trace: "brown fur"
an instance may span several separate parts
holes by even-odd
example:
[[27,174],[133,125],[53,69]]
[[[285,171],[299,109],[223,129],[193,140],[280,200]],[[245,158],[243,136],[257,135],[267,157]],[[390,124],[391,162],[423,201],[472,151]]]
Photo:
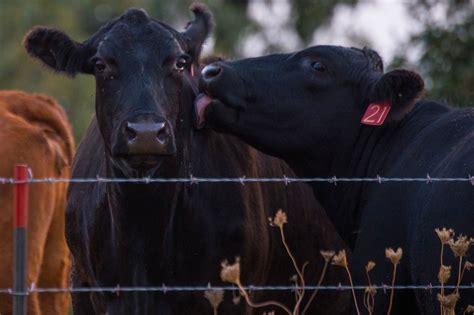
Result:
[[[70,177],[70,167],[74,152],[74,142],[70,125],[64,111],[55,100],[45,95],[24,93],[19,91],[0,91],[0,177],[13,177],[14,164],[25,163],[30,167],[34,177]],[[57,184],[42,183],[29,185],[28,259],[28,285],[34,282],[37,287],[69,287],[70,254],[65,241],[64,221],[67,185],[63,183]],[[0,254],[0,288],[12,287],[12,241],[13,185],[1,185],[0,190]],[[28,295],[28,314],[66,314],[69,306],[69,293],[43,293]],[[12,314],[12,301],[10,295],[0,294],[0,315]]]

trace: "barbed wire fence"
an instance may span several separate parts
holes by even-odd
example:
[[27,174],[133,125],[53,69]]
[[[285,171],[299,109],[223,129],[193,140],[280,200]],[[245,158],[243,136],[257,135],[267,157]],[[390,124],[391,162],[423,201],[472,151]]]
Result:
[[150,177],[130,178],[110,178],[97,176],[93,178],[56,178],[52,177],[42,178],[36,178],[30,177],[26,179],[20,179],[0,177],[0,184],[24,184],[47,183],[142,183],[146,184],[155,183],[186,183],[190,184],[209,183],[239,183],[243,184],[250,183],[286,183],[284,184],[299,183],[326,182],[332,184],[348,182],[374,182],[379,184],[393,182],[420,182],[428,184],[442,182],[460,182],[469,183],[474,186],[474,176],[468,175],[465,177],[432,177],[428,174],[424,177],[384,177],[378,175],[374,177],[318,177],[298,178],[282,176],[278,177],[257,178],[244,176],[240,177],[195,177],[191,174],[189,177],[169,178],[154,178]]
[[[8,294],[14,296],[26,296],[33,293],[109,293],[118,294],[122,292],[156,292],[160,293],[181,292],[202,292],[215,290],[230,291],[239,291],[239,288],[235,286],[215,286],[211,285],[203,286],[168,286],[164,284],[160,286],[136,286],[130,287],[118,285],[114,287],[79,287],[57,288],[38,288],[33,285],[24,291],[16,291],[11,288],[0,288],[0,294]],[[452,289],[467,290],[474,289],[474,283],[461,285],[434,285],[430,283],[426,285],[393,285],[383,284],[375,285],[373,284],[369,287],[376,290],[381,290],[385,292],[392,289],[399,290],[419,290],[430,291],[442,289]],[[348,285],[339,284],[337,285],[305,285],[304,289],[310,291],[314,290],[325,291],[331,291],[366,290],[370,285],[355,285],[352,287]],[[248,292],[259,291],[289,291],[293,292],[304,287],[292,285],[269,286],[263,286],[249,285],[241,287]]]
[[[21,295],[28,295],[32,293],[81,293],[104,292],[114,293],[127,292],[158,292],[162,293],[177,292],[194,292],[214,290],[231,291],[239,291],[239,288],[235,286],[215,286],[211,285],[203,286],[168,286],[164,284],[160,286],[122,286],[118,285],[113,287],[84,287],[46,288],[35,287],[34,284],[23,292],[18,292],[10,288],[0,288],[0,294]],[[458,290],[474,289],[474,283],[456,286],[457,285],[434,285],[430,283],[426,285],[395,285],[393,286],[385,284],[376,285],[372,284],[369,288],[386,291],[393,289],[398,290],[421,290],[430,291],[440,289],[460,289]],[[348,285],[343,285],[339,283],[338,285],[305,285],[304,290],[335,290],[339,291],[352,290],[366,290],[370,285],[355,285],[352,287]],[[259,286],[250,285],[241,287],[245,290],[250,292],[255,291],[294,291],[304,288],[300,286]]]
[[[166,178],[153,178],[149,177],[133,178],[110,178],[98,176],[91,178],[34,178],[30,170],[24,165],[16,165],[14,178],[0,177],[0,185],[14,185],[14,225],[15,229],[14,248],[14,283],[13,288],[0,288],[0,294],[8,294],[14,297],[14,309],[19,311],[13,314],[23,314],[26,309],[26,296],[33,293],[82,293],[105,292],[118,294],[122,292],[157,292],[165,294],[169,292],[190,292],[214,290],[233,291],[240,290],[235,286],[213,286],[209,284],[205,286],[168,286],[164,283],[160,286],[144,286],[84,287],[44,288],[36,287],[33,282],[29,288],[26,283],[26,238],[21,229],[26,229],[28,194],[27,186],[31,184],[46,183],[128,183],[147,184],[158,183],[182,183],[190,185],[204,183],[239,183],[243,185],[254,183],[283,183],[287,185],[294,183],[313,183],[318,182],[336,185],[340,183],[374,183],[378,184],[398,182],[433,184],[447,182],[466,183],[474,187],[474,177],[469,174],[464,177],[432,177],[428,174],[423,177],[385,177],[377,175],[373,177],[315,177],[299,178],[283,176],[279,177],[256,178],[252,177],[196,177],[192,175],[188,177]],[[372,283],[371,288],[384,291],[393,290],[423,290],[432,292],[442,288],[447,289],[474,290],[474,283],[459,285],[434,285],[430,283],[421,285],[388,285],[383,283],[378,285]],[[351,286],[339,284],[337,285],[304,285],[305,290],[366,290],[369,285],[357,285]],[[296,285],[278,286],[260,286],[248,285],[243,288],[249,291],[295,291],[302,288]]]

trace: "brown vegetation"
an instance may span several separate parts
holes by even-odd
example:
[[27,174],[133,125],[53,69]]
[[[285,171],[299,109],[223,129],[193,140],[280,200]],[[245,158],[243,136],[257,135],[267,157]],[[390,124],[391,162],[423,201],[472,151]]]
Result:
[[[455,315],[455,307],[460,298],[459,288],[465,273],[473,268],[474,264],[464,259],[474,241],[474,239],[460,234],[455,240],[453,229],[435,229],[441,243],[440,267],[438,277],[441,287],[438,297],[442,315]],[[223,281],[236,285],[240,294],[251,308],[258,308],[272,306],[290,315],[304,315],[308,309],[309,305],[313,303],[319,290],[315,290],[302,309],[301,305],[305,293],[306,285],[304,277],[304,272],[308,262],[306,262],[300,267],[297,263],[286,241],[284,227],[288,222],[285,212],[279,209],[274,218],[269,218],[270,225],[279,229],[282,243],[293,264],[296,274],[292,279],[295,283],[295,303],[292,308],[277,301],[268,301],[257,303],[253,301],[250,295],[242,284],[240,278],[240,258],[236,257],[235,261],[232,265],[227,261],[222,261],[220,277]],[[351,288],[355,310],[357,314],[361,314],[356,296],[348,261],[345,250],[341,250],[337,254],[333,251],[320,251],[325,263],[317,285],[319,287],[324,279],[327,268],[330,262],[334,265],[345,269]],[[400,247],[395,250],[391,248],[385,248],[385,256],[391,263],[393,267],[389,305],[385,314],[390,315],[394,304],[394,297],[397,268],[403,256],[403,251]],[[369,315],[374,314],[376,289],[370,278],[370,273],[376,266],[375,262],[369,261],[365,267],[368,284],[364,292],[364,299],[363,304]],[[445,245],[449,246],[455,257],[459,259],[457,270],[456,288],[448,295],[444,286],[452,276],[452,267],[444,264],[444,253]],[[206,292],[206,296],[213,308],[215,315],[217,314],[217,308],[222,298],[223,292],[213,293]],[[470,305],[464,310],[463,315],[474,313],[474,305]],[[274,313],[263,312],[263,314],[270,315]]]

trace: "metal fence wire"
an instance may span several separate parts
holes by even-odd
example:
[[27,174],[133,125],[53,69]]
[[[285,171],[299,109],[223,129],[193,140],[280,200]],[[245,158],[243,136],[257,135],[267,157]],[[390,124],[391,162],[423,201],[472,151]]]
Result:
[[[156,292],[165,294],[171,292],[195,292],[215,290],[230,291],[239,291],[239,288],[235,286],[211,286],[210,284],[206,286],[167,286],[164,284],[160,286],[122,286],[118,285],[114,287],[92,287],[38,288],[33,285],[25,291],[16,291],[11,288],[0,288],[0,294],[7,294],[15,296],[21,296],[28,295],[32,293],[90,293],[94,292],[111,293],[119,294],[121,292]],[[392,289],[399,290],[422,290],[429,291],[438,290],[442,288],[447,289],[460,289],[458,290],[474,289],[474,283],[467,285],[443,285],[445,286],[429,284],[425,285],[395,285],[393,286],[384,284],[376,285],[372,284],[370,288],[386,292]],[[352,290],[366,290],[370,285],[355,285],[352,287],[348,285],[343,285],[339,283],[338,285],[323,285],[319,286],[313,285],[305,285],[304,289],[309,291],[314,290],[335,290],[339,291]],[[249,285],[242,288],[249,292],[256,291],[295,291],[303,288],[299,286],[257,286]]]
[[[424,177],[384,177],[378,175],[374,177],[314,177],[298,178],[285,176],[264,178],[240,177],[194,177],[194,176],[174,178],[153,178],[149,177],[133,178],[110,178],[97,176],[93,178],[34,178],[31,173],[29,177],[24,179],[0,177],[0,184],[7,185],[46,183],[139,183],[143,184],[160,183],[184,183],[189,184],[212,183],[239,183],[243,185],[250,183],[283,183],[287,185],[294,183],[308,183],[321,182],[336,185],[340,183],[359,183],[363,182],[380,184],[394,182],[415,182],[429,184],[445,182],[452,182],[467,183],[474,186],[474,176],[468,175],[464,177],[432,177],[428,174]],[[169,292],[189,292],[215,290],[232,291],[238,291],[237,286],[196,286],[168,286],[164,284],[160,286],[139,286],[91,287],[39,288],[33,283],[28,289],[19,291],[9,288],[0,288],[0,294],[8,294],[14,296],[24,296],[34,293],[81,293],[104,292],[119,294],[121,292],[157,292],[165,294]],[[452,285],[434,285],[430,283],[422,285],[387,285],[383,283],[379,285],[370,285],[373,289],[386,291],[391,290],[423,290],[432,292],[441,289],[457,289],[461,290],[474,289],[474,283],[456,286]],[[307,290],[365,290],[369,285],[358,285],[352,286],[339,284],[337,285],[307,285],[303,288]],[[295,285],[279,286],[258,286],[248,285],[243,288],[249,291],[294,291],[302,288]]]
[[20,180],[13,178],[0,177],[0,184],[21,184],[25,183],[29,184],[40,183],[94,183],[98,182],[107,183],[143,183],[147,184],[154,183],[187,183],[191,184],[208,183],[272,183],[281,182],[286,184],[297,183],[325,182],[336,185],[337,183],[352,182],[374,182],[379,184],[393,182],[421,182],[427,184],[441,182],[464,182],[469,183],[474,186],[474,176],[468,175],[464,177],[431,177],[428,173],[425,177],[384,177],[378,175],[374,177],[315,177],[299,178],[283,176],[281,177],[257,178],[248,177],[244,176],[240,177],[195,177],[191,174],[189,177],[171,178],[154,178],[150,177],[132,178],[110,178],[97,176],[94,178],[56,178],[52,177],[44,178],[37,178],[31,177],[24,180]]

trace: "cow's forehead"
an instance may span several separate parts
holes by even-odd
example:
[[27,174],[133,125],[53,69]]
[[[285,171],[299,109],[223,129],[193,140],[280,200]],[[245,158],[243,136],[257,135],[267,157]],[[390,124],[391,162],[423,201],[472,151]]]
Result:
[[183,49],[181,41],[177,32],[172,32],[169,28],[165,27],[160,23],[150,19],[149,23],[137,25],[128,23],[125,21],[116,23],[104,36],[102,42],[108,46],[111,45],[118,49],[128,49],[140,46],[141,49],[166,50],[178,50]]
[[133,8],[128,10],[118,18],[106,24],[93,36],[88,41],[89,44],[96,45],[99,54],[117,58],[127,58],[140,55],[141,59],[153,56],[158,62],[161,57],[165,57],[176,54],[177,55],[182,54],[186,46],[181,34],[169,26],[151,17],[142,9]]
[[355,62],[366,61],[363,51],[358,49],[350,48],[340,46],[320,45],[316,46],[310,47],[300,52],[298,54],[313,56],[335,61],[346,61]]

